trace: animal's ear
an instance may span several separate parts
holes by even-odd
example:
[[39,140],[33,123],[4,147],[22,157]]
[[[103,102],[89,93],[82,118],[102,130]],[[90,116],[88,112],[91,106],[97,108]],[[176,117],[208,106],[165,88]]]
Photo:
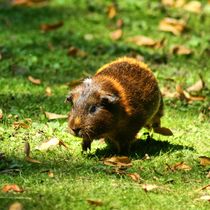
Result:
[[66,103],[71,103],[72,105],[72,93],[71,93],[66,97],[65,102]]
[[105,94],[101,96],[101,104],[105,106],[107,105],[116,104],[119,102],[119,97],[113,94]]

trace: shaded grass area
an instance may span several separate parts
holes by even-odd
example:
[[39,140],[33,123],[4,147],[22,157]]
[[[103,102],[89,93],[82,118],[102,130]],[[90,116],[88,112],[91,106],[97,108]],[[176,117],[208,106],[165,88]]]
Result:
[[[94,73],[97,68],[117,57],[132,54],[142,55],[147,63],[151,66],[162,87],[168,85],[173,87],[181,82],[185,88],[198,80],[198,73],[202,74],[208,88],[210,83],[209,62],[209,46],[210,20],[209,13],[193,14],[176,9],[165,8],[157,1],[127,1],[119,2],[117,18],[122,18],[124,22],[124,37],[117,42],[110,40],[109,33],[116,29],[116,19],[112,20],[107,19],[106,8],[112,1],[70,1],[53,1],[49,6],[36,8],[1,6],[0,11],[0,55],[0,108],[5,116],[0,122],[0,152],[5,152],[5,157],[0,159],[0,172],[1,188],[6,184],[14,183],[20,185],[25,191],[21,194],[0,192],[0,209],[8,209],[9,205],[15,201],[22,203],[25,209],[89,209],[96,208],[87,204],[87,199],[101,200],[103,205],[97,209],[181,209],[209,209],[209,203],[197,200],[201,195],[210,193],[197,190],[210,183],[206,176],[210,168],[200,166],[198,157],[202,155],[210,156],[209,122],[208,113],[209,92],[206,88],[202,93],[206,98],[205,102],[196,102],[189,104],[179,101],[165,99],[165,116],[163,120],[163,125],[172,129],[174,133],[173,137],[163,137],[155,134],[150,141],[145,140],[145,136],[139,136],[139,140],[131,154],[133,166],[126,171],[130,173],[139,173],[142,179],[138,184],[125,175],[113,173],[111,168],[103,165],[101,159],[107,156],[113,155],[109,148],[97,141],[94,142],[91,154],[81,156],[80,140],[67,133],[67,124],[64,120],[48,121],[44,116],[44,111],[66,114],[70,108],[64,101],[69,89],[67,83],[74,80]],[[181,37],[158,31],[158,22],[166,16],[188,19],[188,29]],[[133,45],[127,42],[126,38],[141,34],[157,39],[165,38],[168,44],[162,49],[150,49]],[[39,144],[55,135],[67,144],[68,148],[59,147],[46,152],[40,152],[34,149]],[[184,44],[194,50],[192,55],[187,57],[171,55],[169,51],[174,44]],[[40,32],[40,24],[45,23],[52,23],[64,20],[64,26],[56,30],[46,33]],[[29,163],[25,161],[23,149],[25,140],[31,144],[31,156],[41,162],[41,164]],[[67,56],[67,51],[70,46],[74,46],[87,52],[86,58]],[[32,123],[29,129],[14,129],[13,125],[14,121],[20,121],[31,117]],[[193,168],[189,171],[172,171],[167,167],[183,161]],[[141,183],[157,184],[161,187],[153,192],[145,192],[141,187]],[[42,80],[41,85],[35,85],[26,80],[29,75]],[[53,95],[49,97],[45,95],[45,89],[48,85],[52,89]],[[88,41],[83,37],[87,34],[93,34],[93,39]],[[46,171],[53,171],[54,177],[49,177]],[[145,153],[149,155],[150,159],[144,160]]]

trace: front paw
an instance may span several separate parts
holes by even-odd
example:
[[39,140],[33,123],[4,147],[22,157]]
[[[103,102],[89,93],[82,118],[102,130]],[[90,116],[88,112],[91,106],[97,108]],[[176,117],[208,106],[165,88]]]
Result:
[[89,140],[83,139],[82,144],[82,153],[87,152],[89,150],[91,150],[91,140]]

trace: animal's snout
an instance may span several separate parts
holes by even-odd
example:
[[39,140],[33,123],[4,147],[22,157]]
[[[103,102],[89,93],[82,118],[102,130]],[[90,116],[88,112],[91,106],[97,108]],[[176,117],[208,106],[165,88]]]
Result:
[[81,136],[81,128],[71,128],[74,133],[75,136]]

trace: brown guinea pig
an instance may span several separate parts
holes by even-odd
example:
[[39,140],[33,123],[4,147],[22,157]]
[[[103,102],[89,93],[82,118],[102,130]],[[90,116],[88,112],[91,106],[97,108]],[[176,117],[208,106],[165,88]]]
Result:
[[171,131],[166,128],[161,128],[160,123],[160,119],[163,115],[163,100],[156,80],[151,70],[143,63],[132,58],[124,57],[116,60],[101,67],[93,77],[85,79],[82,83],[75,87],[67,98],[67,101],[72,102],[72,108],[68,120],[68,125],[71,133],[76,136],[83,138],[82,147],[83,152],[88,150],[86,149],[91,149],[91,142],[95,139],[103,138],[117,149],[117,152],[122,153],[126,153],[129,151],[131,143],[135,140],[135,136],[142,127],[153,128],[154,132],[160,133],[164,135],[172,135]]

